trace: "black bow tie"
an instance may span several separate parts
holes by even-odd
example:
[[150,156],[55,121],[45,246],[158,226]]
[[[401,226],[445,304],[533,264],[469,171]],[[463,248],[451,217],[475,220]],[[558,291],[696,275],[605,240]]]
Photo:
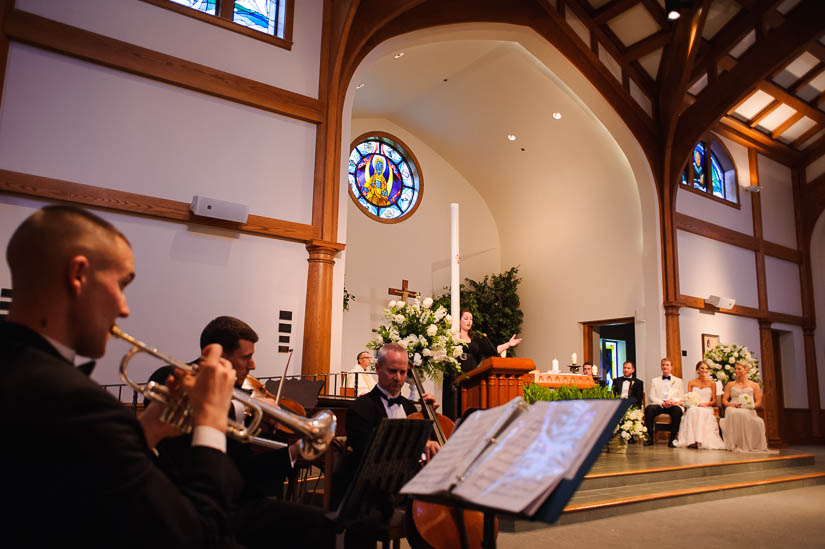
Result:
[[665,380],[670,380],[671,378],[671,376],[662,376],[662,379]]
[[90,376],[93,371],[95,367],[96,363],[95,361],[91,361],[77,366],[77,369],[87,376]]
[[393,398],[388,397],[382,393],[381,394],[382,398],[386,400],[388,405],[389,406],[398,405],[402,405],[404,399],[400,396]]

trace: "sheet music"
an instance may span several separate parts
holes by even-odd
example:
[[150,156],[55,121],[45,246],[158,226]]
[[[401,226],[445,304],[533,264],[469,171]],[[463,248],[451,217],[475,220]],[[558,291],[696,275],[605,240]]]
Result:
[[592,445],[618,405],[615,401],[593,400],[573,400],[535,403],[528,412],[518,417],[495,445],[484,452],[462,482],[453,490],[454,494],[466,500],[507,511],[533,513],[563,478],[574,476]]
[[507,404],[486,410],[481,410],[472,414],[463,422],[436,456],[412,479],[401,489],[401,493],[420,494],[434,494],[447,491],[454,486],[476,458],[489,444],[489,439],[495,437],[511,421],[514,414],[523,412],[525,405],[518,396]]

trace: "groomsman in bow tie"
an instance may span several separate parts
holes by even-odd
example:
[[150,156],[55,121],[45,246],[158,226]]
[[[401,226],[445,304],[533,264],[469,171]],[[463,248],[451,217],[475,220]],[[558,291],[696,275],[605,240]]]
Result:
[[652,445],[655,437],[655,416],[662,414],[668,414],[671,419],[671,432],[668,447],[675,447],[673,441],[678,433],[683,412],[681,405],[684,393],[682,379],[672,375],[672,363],[670,359],[664,357],[661,361],[662,375],[655,378],[651,381],[648,399],[650,403],[645,409],[645,420],[649,436],[644,445]]
[[626,361],[623,365],[623,377],[619,377],[614,379],[612,387],[613,392],[621,398],[626,398],[630,400],[631,405],[640,407],[643,397],[643,381],[639,380],[635,377],[635,368],[632,362]]

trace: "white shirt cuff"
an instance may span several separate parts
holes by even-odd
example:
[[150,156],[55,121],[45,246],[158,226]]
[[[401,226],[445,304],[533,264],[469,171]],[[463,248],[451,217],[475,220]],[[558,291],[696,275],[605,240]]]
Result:
[[204,446],[216,449],[226,454],[226,437],[224,433],[213,427],[202,425],[200,426],[195,426],[192,435],[192,446]]

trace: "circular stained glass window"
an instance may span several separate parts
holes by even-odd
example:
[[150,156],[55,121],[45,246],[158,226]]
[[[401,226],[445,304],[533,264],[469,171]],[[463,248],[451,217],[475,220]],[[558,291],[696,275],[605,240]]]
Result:
[[409,217],[419,205],[423,191],[420,171],[415,158],[406,146],[396,138],[385,133],[373,132],[361,136],[354,141],[349,159],[348,171],[349,193],[352,199],[365,214],[379,221],[387,223],[397,223]]

